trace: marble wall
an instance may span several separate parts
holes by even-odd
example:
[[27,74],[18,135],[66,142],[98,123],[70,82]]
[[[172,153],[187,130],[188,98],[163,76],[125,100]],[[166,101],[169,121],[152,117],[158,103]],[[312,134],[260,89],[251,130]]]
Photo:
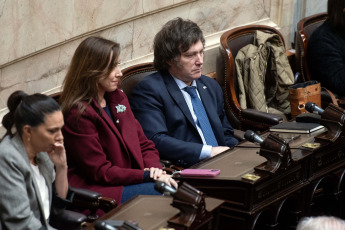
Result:
[[293,22],[291,26],[291,39],[294,40],[294,36],[296,31],[297,31],[297,23],[303,18],[310,16],[314,14],[322,13],[327,11],[327,0],[294,0],[294,5]]
[[197,22],[203,31],[206,38],[206,45],[204,73],[215,72],[215,57],[218,51],[219,37],[225,31],[235,27],[247,24],[263,24],[272,26],[280,30],[284,37],[287,47],[290,48],[295,0],[154,0],[70,0],[48,1],[44,0],[26,1],[12,1],[0,0],[0,27],[2,31],[0,38],[0,119],[7,112],[6,103],[8,96],[15,90],[23,90],[28,93],[41,92],[49,94],[59,91],[71,58],[75,49],[84,38],[93,35],[98,35],[121,43],[121,54],[122,68],[147,61],[152,61],[152,42],[154,36],[164,23],[175,17],[183,17]]
[[326,12],[327,10],[327,0],[307,0],[306,3],[306,7],[304,8],[304,12],[303,16],[310,16],[314,14]]

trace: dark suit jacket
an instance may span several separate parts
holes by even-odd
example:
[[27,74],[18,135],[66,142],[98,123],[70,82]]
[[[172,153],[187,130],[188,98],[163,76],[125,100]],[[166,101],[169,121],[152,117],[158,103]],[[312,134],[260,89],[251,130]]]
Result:
[[327,88],[340,96],[345,96],[345,90],[344,92],[345,84],[345,31],[337,31],[331,27],[329,22],[326,20],[321,26],[316,29],[312,35],[308,44],[308,49],[307,60],[310,72],[311,78],[320,82],[322,86]]
[[[147,139],[139,123],[135,118],[130,108],[126,95],[120,89],[105,95],[106,99],[111,111],[114,121],[119,120],[119,123],[114,123],[95,100],[86,109],[80,116],[76,105],[69,113],[65,114],[65,124],[63,131],[68,162],[69,170],[69,182],[71,186],[93,190],[98,192],[105,196],[114,198],[120,204],[123,185],[128,185],[142,183],[144,174],[143,169],[153,167],[161,168],[158,152],[155,148],[153,142]],[[123,105],[127,108],[122,112],[117,112],[116,106]]]
[[[162,73],[157,72],[146,77],[137,85],[131,95],[130,100],[133,112],[142,126],[147,137],[154,142],[162,159],[169,159],[176,163],[186,167],[190,166],[199,161],[200,154],[203,144],[183,95],[173,78],[168,72]],[[196,82],[198,91],[208,116],[216,138],[220,146],[235,146],[238,142],[233,136],[233,130],[226,117],[224,109],[223,97],[221,88],[215,80],[202,75]]]
[[[0,223],[3,229],[52,229],[48,222],[44,216],[43,205],[39,189],[35,179],[25,147],[19,135],[18,134],[11,138],[7,135],[0,144],[0,203]],[[59,213],[63,207],[71,202],[73,195],[71,191],[69,191],[67,199],[60,199],[54,191],[53,183],[55,178],[54,166],[47,153],[42,152],[37,155],[39,169],[45,180],[48,188],[51,207],[51,216]]]

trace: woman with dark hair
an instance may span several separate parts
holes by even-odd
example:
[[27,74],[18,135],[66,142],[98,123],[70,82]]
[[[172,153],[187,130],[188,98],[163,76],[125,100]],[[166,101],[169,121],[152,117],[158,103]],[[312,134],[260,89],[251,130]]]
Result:
[[322,86],[327,88],[340,96],[345,96],[345,22],[345,0],[328,0],[328,19],[318,28],[315,31],[312,35],[309,42],[308,47],[307,61],[312,79],[318,80]]
[[[0,181],[1,185],[0,194],[0,221],[3,229],[50,229],[48,221],[50,216],[58,213],[61,208],[66,204],[70,203],[73,194],[68,190],[67,171],[67,164],[61,129],[64,124],[62,112],[57,102],[50,97],[45,95],[39,94],[28,95],[21,91],[15,91],[9,98],[7,104],[9,111],[3,118],[2,123],[7,132],[0,144]],[[12,128],[16,128],[16,132],[12,133]]]
[[77,47],[63,85],[63,90],[60,100],[65,119],[64,133],[69,169],[69,182],[72,186],[90,189],[101,193],[105,196],[114,198],[119,204],[138,194],[159,195],[154,189],[153,180],[161,180],[177,188],[177,183],[161,169],[158,153],[154,146],[153,142],[149,141],[144,134],[140,125],[132,113],[127,97],[118,87],[119,80],[122,75],[119,65],[120,48],[118,43],[99,37],[88,37]]

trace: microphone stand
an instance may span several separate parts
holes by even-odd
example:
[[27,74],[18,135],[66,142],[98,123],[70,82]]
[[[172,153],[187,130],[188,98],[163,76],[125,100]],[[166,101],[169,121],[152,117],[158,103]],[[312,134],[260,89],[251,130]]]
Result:
[[284,170],[288,168],[292,161],[291,158],[291,151],[288,143],[283,139],[278,136],[273,134],[269,134],[269,135],[260,145],[260,151],[257,153],[261,156],[266,157],[267,161],[255,167],[255,170],[268,172],[273,174],[280,170]]
[[331,142],[335,142],[339,137],[344,136],[345,127],[344,122],[345,124],[345,110],[331,103],[328,106],[321,115],[321,117],[320,124],[326,127],[327,128],[327,132],[319,135],[314,138],[319,141]]
[[206,210],[205,203],[205,198],[203,193],[195,188],[189,185],[188,183],[184,182],[173,196],[173,201],[172,206],[180,210],[180,213],[168,220],[168,226],[177,230],[188,230],[197,229],[202,225],[206,223],[211,222],[212,218],[212,214]]

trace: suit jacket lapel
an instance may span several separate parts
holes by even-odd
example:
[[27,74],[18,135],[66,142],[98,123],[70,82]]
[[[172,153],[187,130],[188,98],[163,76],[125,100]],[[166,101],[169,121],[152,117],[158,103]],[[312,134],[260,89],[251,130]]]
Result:
[[[130,152],[135,159],[139,162],[135,153],[138,152],[134,150],[133,141],[132,135],[133,135],[132,131],[136,131],[136,127],[134,122],[133,121],[135,120],[130,118],[132,115],[134,119],[134,115],[131,114],[130,106],[126,97],[124,93],[118,89],[114,92],[110,93],[105,96],[109,104],[111,113],[114,119],[119,121],[118,125],[116,125],[116,127],[121,136],[121,138],[128,153]],[[122,112],[118,111],[117,110],[117,106],[119,106],[122,105],[126,107]]]
[[[52,201],[52,183],[55,179],[55,174],[53,162],[50,159],[47,153],[46,152],[42,152],[37,155],[37,156],[39,164],[38,165],[40,173],[42,174],[45,180],[46,184],[48,188],[49,201],[50,207],[51,209]],[[43,213],[43,205],[39,205],[41,206],[41,213]],[[45,223],[48,225],[47,220],[44,218]],[[36,191],[38,188],[37,186]]]
[[51,205],[52,199],[52,181],[54,181],[53,174],[53,167],[54,167],[52,162],[50,161],[49,156],[44,156],[43,154],[45,154],[47,155],[47,153],[39,153],[37,157],[38,159],[39,164],[38,165],[40,172],[43,176],[45,179],[48,188],[49,200]]
[[[128,151],[124,141],[121,134],[117,128],[114,123],[115,121],[116,121],[116,117],[113,117],[114,121],[114,122],[112,121],[105,111],[99,106],[98,102],[94,99],[92,103],[93,109],[94,107],[95,112],[99,114],[98,110],[102,114],[100,115],[102,119],[106,122],[109,127],[118,138],[122,144],[124,148]],[[110,109],[111,111],[111,108]]]
[[176,103],[187,118],[188,121],[196,128],[194,121],[190,112],[187,104],[180,89],[177,85],[172,76],[168,73],[162,73],[166,86],[169,92],[173,99]]
[[[118,89],[114,92],[110,93],[105,96],[110,107],[110,110],[114,119],[119,120],[119,122],[116,126],[121,136],[127,150],[134,158],[139,166],[139,167],[143,168],[144,167],[141,154],[141,150],[139,145],[137,145],[138,141],[136,121],[132,112],[127,98],[122,91]],[[117,107],[121,105],[127,107],[122,111],[118,111]]]
[[[36,198],[38,202],[40,210],[41,216],[41,220],[44,220],[44,224],[46,221],[44,217],[44,213],[43,202],[42,202],[39,189],[33,174],[29,159],[24,145],[18,133],[12,139],[12,141],[15,147],[25,160],[27,162],[28,166],[32,173],[32,185],[35,191]],[[50,186],[49,194],[51,197],[51,184]],[[48,189],[49,189],[49,185],[47,183]]]

